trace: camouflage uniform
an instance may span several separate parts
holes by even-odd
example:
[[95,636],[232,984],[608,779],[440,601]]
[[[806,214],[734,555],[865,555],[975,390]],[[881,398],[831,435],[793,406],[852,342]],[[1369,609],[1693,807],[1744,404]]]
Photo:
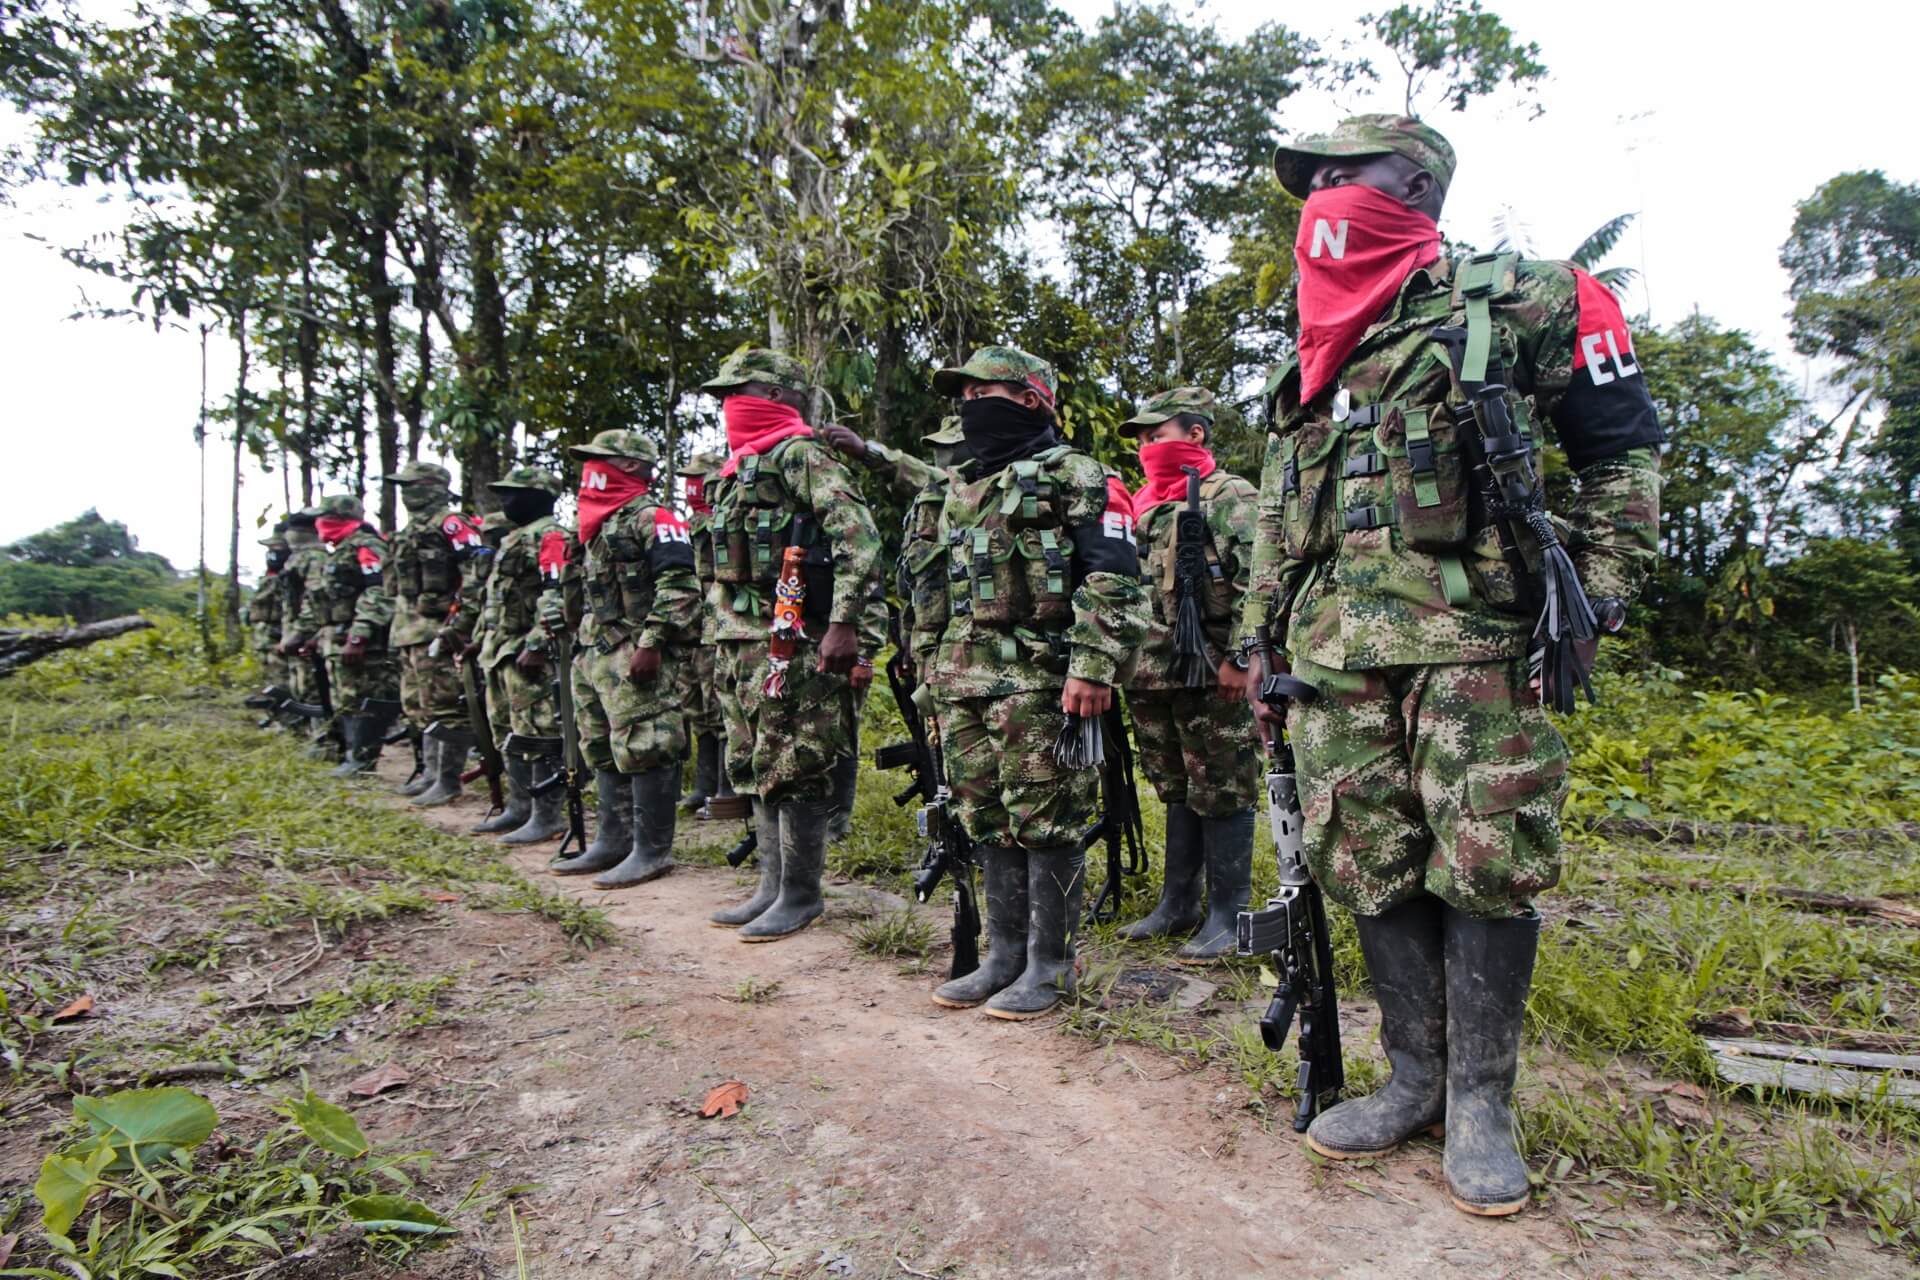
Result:
[[[855,701],[848,675],[817,671],[813,648],[834,624],[858,628],[872,603],[881,544],[863,496],[845,466],[807,431],[771,442],[761,452],[736,453],[710,484],[715,582],[710,593],[716,642],[716,678],[728,740],[726,766],[738,791],[754,796],[762,880],[746,903],[714,914],[716,924],[738,925],[744,941],[764,941],[798,932],[821,913],[820,885],[835,795],[835,765],[856,751]],[[803,638],[785,674],[783,697],[766,691],[774,587],[788,546],[806,548]],[[754,384],[794,398],[811,392],[805,371],[792,357],[765,349],[745,349],[732,354],[704,388],[722,399],[723,416],[734,399],[765,402],[746,390]]]
[[[314,524],[319,508],[312,507],[290,514],[285,535],[289,546],[289,557],[274,580],[279,599],[280,637],[282,642],[299,636],[299,619],[305,600],[308,582],[317,576],[325,562],[325,551],[318,538]],[[286,666],[287,686],[298,700],[311,703],[317,700],[316,684],[309,659],[291,655]]]
[[[350,531],[325,545],[325,560],[307,582],[297,627],[302,637],[316,640],[325,659],[336,719],[348,749],[342,772],[365,771],[378,758],[380,739],[397,714],[397,676],[385,639],[393,610],[382,584],[388,546],[376,529],[362,521],[360,500],[347,495],[337,495],[321,501],[322,519],[356,521]],[[359,662],[345,661],[350,648],[360,651]]]
[[[514,660],[525,650],[548,654],[548,635],[536,620],[539,597],[549,583],[557,583],[564,568],[567,533],[552,515],[510,530],[503,538],[487,580],[482,613],[484,632],[478,660],[486,673],[490,714],[497,731],[503,723],[509,733],[525,737],[556,738],[559,733],[558,714],[549,677],[532,678],[517,670]],[[493,488],[530,488],[557,495],[561,489],[559,477],[536,468],[520,466]]]
[[[1149,916],[1120,930],[1128,939],[1200,930],[1177,955],[1182,960],[1210,960],[1232,952],[1236,916],[1246,907],[1250,883],[1254,800],[1259,787],[1260,765],[1251,707],[1243,698],[1222,699],[1216,669],[1236,651],[1232,639],[1250,579],[1257,522],[1257,489],[1244,479],[1217,468],[1199,480],[1199,497],[1208,532],[1200,617],[1205,636],[1204,682],[1192,687],[1177,673],[1175,630],[1180,598],[1175,573],[1179,516],[1187,504],[1184,494],[1143,507],[1136,498],[1137,541],[1143,548],[1152,619],[1126,688],[1143,770],[1167,807],[1165,860],[1160,901]],[[1210,438],[1216,410],[1212,391],[1186,386],[1152,397],[1121,428],[1122,433],[1136,436],[1178,417],[1206,421]],[[1204,872],[1208,908],[1203,920],[1199,892]]]
[[[291,550],[282,525],[260,543],[269,552],[269,567],[249,597],[247,611],[251,642],[265,685],[289,688],[289,662],[277,649],[282,638],[284,598],[278,579]],[[277,557],[279,566],[273,566]]]
[[717,454],[701,451],[675,473],[686,480],[689,505],[688,525],[701,595],[699,638],[687,654],[691,669],[690,693],[686,704],[688,731],[695,743],[696,762],[694,790],[680,806],[686,812],[701,811],[712,796],[733,794],[724,773],[724,723],[716,675],[715,615],[711,600],[714,578],[712,508],[704,489],[722,462]]
[[[496,749],[503,752],[511,726],[510,712],[503,697],[492,696],[497,686],[479,660],[490,634],[486,604],[487,589],[502,541],[515,527],[502,511],[492,511],[480,519],[480,543],[464,548],[459,611],[474,620],[474,628],[460,654],[461,665],[473,668],[485,705],[486,729]],[[489,817],[469,830],[475,834],[506,834],[522,826],[531,814],[531,762],[523,756],[503,756],[506,803],[501,813]]]
[[[937,459],[931,462],[873,441],[867,441],[863,461],[884,477],[895,494],[909,501],[902,528],[902,548],[896,571],[896,591],[904,606],[905,642],[916,669],[923,673],[929,669],[947,613],[948,592],[946,543],[939,522],[953,472]],[[937,454],[949,454],[965,441],[956,418],[944,418],[939,429],[924,438]]]
[[[1070,677],[1115,688],[1146,632],[1148,613],[1132,532],[1131,502],[1116,476],[1095,459],[1060,442],[1052,423],[1055,379],[1050,365],[1018,349],[988,346],[963,365],[935,373],[935,390],[958,397],[972,383],[1008,384],[1037,399],[1038,409],[1017,404],[1026,455],[988,470],[981,460],[989,454],[968,434],[971,456],[949,483],[937,525],[946,534],[944,551],[913,573],[946,576],[950,590],[944,600],[929,600],[915,627],[942,627],[923,679],[935,693],[949,779],[961,821],[986,860],[991,955],[978,972],[936,990],[935,1002],[962,1007],[986,1001],[993,1015],[1021,1019],[1046,1011],[1072,986],[1073,944],[1084,880],[1084,838],[1095,814],[1098,779],[1095,769],[1067,769],[1055,760],[1055,744],[1066,726],[1062,692]],[[962,428],[983,400],[962,402]]]
[[[1616,627],[1656,556],[1661,431],[1617,304],[1604,288],[1566,265],[1492,255],[1415,267],[1327,384],[1303,404],[1300,374],[1290,361],[1267,380],[1271,429],[1261,491],[1260,536],[1243,634],[1273,616],[1283,625],[1293,673],[1320,693],[1288,713],[1302,787],[1308,862],[1329,896],[1352,910],[1377,1001],[1391,1076],[1379,1092],[1333,1106],[1310,1124],[1308,1143],[1331,1158],[1376,1157],[1415,1133],[1445,1126],[1444,1175],[1455,1206],[1480,1216],[1512,1213],[1527,1205],[1533,1188],[1514,1139],[1513,1085],[1540,924],[1530,898],[1557,881],[1567,749],[1530,689],[1527,656],[1536,613],[1507,564],[1464,457],[1480,440],[1460,387],[1506,386],[1515,426],[1539,456],[1539,424],[1553,422],[1578,486],[1559,535],[1607,626]],[[1453,173],[1453,150],[1438,133],[1410,118],[1365,115],[1279,150],[1274,168],[1290,193],[1307,199],[1295,261],[1331,299],[1358,273],[1342,262],[1352,213],[1426,251],[1419,213],[1435,210]],[[1453,351],[1434,337],[1441,325],[1464,336]]]

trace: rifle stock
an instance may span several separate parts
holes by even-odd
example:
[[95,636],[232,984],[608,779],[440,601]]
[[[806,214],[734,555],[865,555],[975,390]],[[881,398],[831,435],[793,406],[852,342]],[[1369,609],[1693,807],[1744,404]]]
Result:
[[494,740],[484,694],[472,662],[461,661],[459,665],[470,730],[480,753],[481,769],[486,779],[490,803],[489,816],[504,810],[505,802],[502,785],[504,762],[498,746]]

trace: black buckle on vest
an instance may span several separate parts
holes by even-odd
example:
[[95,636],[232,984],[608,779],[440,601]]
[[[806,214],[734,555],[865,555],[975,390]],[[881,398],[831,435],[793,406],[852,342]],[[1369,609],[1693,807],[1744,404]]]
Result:
[[1296,461],[1289,459],[1285,464],[1283,470],[1283,487],[1282,496],[1299,492],[1299,469]]
[[1433,474],[1436,470],[1433,446],[1430,439],[1408,441],[1407,452],[1412,471],[1417,474],[1427,475]]
[[1377,425],[1383,418],[1383,406],[1377,403],[1351,410],[1342,426],[1349,428],[1367,427]]
[[1347,508],[1344,513],[1344,528],[1349,532],[1375,529],[1395,523],[1393,508],[1382,505]]
[[1375,452],[1363,452],[1347,456],[1343,465],[1343,476],[1347,477],[1376,475],[1387,471],[1386,460],[1382,454]]

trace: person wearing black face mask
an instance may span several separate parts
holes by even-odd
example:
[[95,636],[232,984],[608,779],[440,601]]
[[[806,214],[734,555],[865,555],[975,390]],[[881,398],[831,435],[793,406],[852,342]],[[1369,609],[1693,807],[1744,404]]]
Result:
[[[500,498],[505,515],[516,526],[503,538],[488,578],[482,615],[484,641],[476,657],[486,675],[488,704],[497,725],[499,709],[505,708],[511,735],[557,741],[560,731],[548,652],[548,635],[537,618],[537,605],[544,586],[558,583],[565,564],[567,535],[552,513],[563,486],[560,477],[534,467],[519,467],[488,487]],[[523,823],[501,837],[509,845],[533,844],[555,838],[566,830],[561,788],[531,797]],[[512,782],[550,777],[562,767],[558,753],[504,752]]]
[[1055,424],[1055,374],[1049,364],[1017,348],[989,347],[934,376],[935,390],[959,399],[959,423],[968,457],[947,489],[936,526],[948,533],[926,574],[950,587],[917,626],[939,628],[922,681],[934,692],[950,787],[985,872],[989,950],[978,970],[940,986],[931,998],[942,1007],[985,1005],[990,1016],[1012,1020],[1032,1019],[1054,1008],[1074,988],[1075,934],[1082,908],[1086,833],[1093,821],[1099,783],[1095,769],[1064,769],[1054,755],[1069,715],[1090,719],[1104,715],[1148,626],[1147,598],[1140,578],[1130,497],[1114,472],[1063,442]]

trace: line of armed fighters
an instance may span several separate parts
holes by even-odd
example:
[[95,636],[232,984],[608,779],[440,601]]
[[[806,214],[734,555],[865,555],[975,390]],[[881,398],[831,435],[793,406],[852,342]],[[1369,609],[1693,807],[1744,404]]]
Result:
[[[788,938],[820,917],[826,846],[848,830],[862,707],[880,655],[913,741],[880,752],[882,765],[912,764],[929,848],[917,893],[950,876],[956,893],[955,964],[931,1000],[1016,1021],[1047,1014],[1074,991],[1078,929],[1117,910],[1121,874],[1140,869],[1133,754],[1167,808],[1159,901],[1120,937],[1181,936],[1180,961],[1270,955],[1281,985],[1261,1029],[1276,1050],[1298,1025],[1299,1130],[1327,1158],[1376,1157],[1423,1131],[1444,1136],[1444,1174],[1454,1204],[1482,1216],[1517,1212],[1530,1196],[1512,1110],[1518,1048],[1541,922],[1531,900],[1558,881],[1568,752],[1548,713],[1571,713],[1601,637],[1619,629],[1656,553],[1662,433],[1614,295],[1577,268],[1506,253],[1447,258],[1436,224],[1456,160],[1444,137],[1410,117],[1358,116],[1276,153],[1277,179],[1299,199],[1297,356],[1273,370],[1259,396],[1269,431],[1259,487],[1218,467],[1209,446],[1220,407],[1210,389],[1178,386],[1147,399],[1121,429],[1139,445],[1140,490],[1062,436],[1053,367],[1013,346],[986,346],[931,379],[955,407],[918,456],[805,417],[814,393],[806,366],[770,348],[738,350],[701,387],[719,403],[728,449],[684,464],[685,512],[651,438],[613,429],[578,447],[577,528],[555,520],[561,477],[525,466],[490,486],[500,508],[480,521],[456,508],[447,470],[416,461],[394,474],[409,522],[384,538],[346,495],[290,515],[269,541],[269,576],[251,607],[274,688],[256,700],[338,750],[342,775],[371,769],[384,743],[417,739],[413,804],[443,805],[484,773],[499,811],[475,829],[515,846],[562,840],[551,870],[613,890],[668,873],[678,812],[742,816],[747,833],[729,860],[758,856],[758,887],[710,918],[750,943]],[[1345,1101],[1324,898],[1352,913],[1381,1015],[1389,1082]],[[898,560],[889,568],[855,470],[869,471],[908,504]],[[1248,910],[1263,755],[1265,798],[1282,869],[1278,896]],[[1571,506],[1549,512],[1538,467],[1548,423],[1573,473]],[[1087,910],[1087,849],[1107,848],[1105,887]],[[588,840],[580,800],[590,776],[597,821]],[[678,795],[690,751],[693,793]]]

